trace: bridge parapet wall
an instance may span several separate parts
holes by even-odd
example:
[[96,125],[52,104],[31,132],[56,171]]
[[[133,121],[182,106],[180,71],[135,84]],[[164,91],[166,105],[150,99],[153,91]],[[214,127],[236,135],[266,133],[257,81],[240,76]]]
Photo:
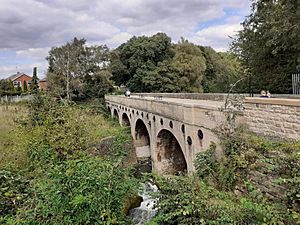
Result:
[[119,105],[123,105],[129,107],[137,109],[165,117],[171,119],[179,121],[186,124],[201,126],[208,129],[214,129],[226,120],[224,113],[221,112],[218,107],[213,107],[198,105],[190,105],[171,102],[166,102],[158,100],[153,99],[135,98],[129,98],[121,96],[106,96],[106,101]]
[[223,101],[226,99],[227,93],[133,93],[133,95],[135,95],[145,97],[155,97],[160,96],[163,98],[170,98],[189,99],[208,100],[215,101]]
[[269,98],[245,98],[245,108],[244,115],[246,122],[249,127],[253,132],[269,136],[274,136],[282,138],[293,139],[300,140],[300,100],[296,99],[287,99],[275,98],[277,99]]
[[[133,93],[133,95],[144,97],[155,97],[160,96],[163,98],[170,98],[189,99],[205,100],[216,101],[225,101],[226,97],[227,97],[228,93]],[[282,94],[272,94],[272,99],[275,98],[279,98],[296,99],[300,99],[300,95]],[[233,95],[241,95],[245,97],[249,97],[249,93],[236,93]],[[259,97],[261,95],[259,94],[254,94],[255,97]],[[233,94],[234,93],[229,94],[232,96]]]

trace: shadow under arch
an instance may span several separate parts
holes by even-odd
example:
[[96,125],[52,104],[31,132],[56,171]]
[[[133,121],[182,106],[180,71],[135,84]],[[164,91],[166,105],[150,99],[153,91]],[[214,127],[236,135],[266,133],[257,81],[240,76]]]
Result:
[[128,127],[130,126],[130,121],[128,115],[125,113],[123,113],[122,116],[122,125]]
[[187,171],[187,164],[182,150],[178,141],[171,131],[164,129],[162,129],[158,134],[157,138],[156,147],[156,155],[157,161],[155,166],[159,173],[163,175],[175,175],[181,173],[186,173]]
[[134,131],[134,145],[136,150],[136,154],[138,159],[140,170],[143,172],[151,172],[152,170],[152,162],[150,150],[150,136],[147,128],[144,122],[140,119],[138,119],[135,124]]
[[114,109],[113,112],[113,117],[114,119],[118,119],[119,116],[118,115],[117,109]]

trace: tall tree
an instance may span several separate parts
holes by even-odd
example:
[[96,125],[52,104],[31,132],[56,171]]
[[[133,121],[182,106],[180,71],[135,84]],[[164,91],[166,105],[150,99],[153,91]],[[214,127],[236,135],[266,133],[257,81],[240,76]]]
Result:
[[20,83],[18,83],[17,88],[16,86],[15,90],[17,94],[21,94],[22,90]]
[[30,92],[34,94],[38,92],[39,88],[38,83],[37,71],[37,67],[34,67],[33,70],[33,74],[30,87]]
[[140,91],[140,92],[149,90],[149,87],[145,84],[144,79],[154,71],[157,69],[159,63],[162,63],[163,61],[171,59],[174,54],[171,49],[171,38],[163,33],[158,33],[150,37],[143,36],[139,37],[134,37],[125,43],[121,45],[112,53],[111,58],[110,70],[112,71],[112,78],[117,85],[126,85],[133,91]]
[[110,54],[110,60],[111,62],[109,67],[112,73],[112,80],[118,85],[125,85],[135,92],[196,92],[209,91],[217,92],[228,91],[231,83],[234,83],[240,75],[240,64],[236,58],[229,54],[223,53],[217,53],[211,48],[197,46],[182,38],[177,44],[171,44],[171,40],[165,33],[159,33],[150,37],[134,37],[120,46]]
[[28,91],[27,83],[24,79],[23,86],[23,93],[27,93]]
[[[228,92],[232,84],[243,77],[245,77],[244,70],[239,59],[230,53],[220,52],[216,52],[213,48],[200,46],[206,61],[206,68],[204,78],[202,82],[203,87],[205,92]],[[243,92],[247,91],[247,84],[246,80],[237,86],[237,91]]]
[[[47,58],[49,65],[47,76],[48,87],[49,91],[56,95],[70,99],[74,96],[84,96],[86,95],[85,91],[89,89],[86,85],[89,81],[89,86],[93,85],[98,85],[89,90],[103,89],[102,92],[107,92],[112,87],[108,80],[110,73],[102,73],[107,70],[109,51],[106,45],[100,46],[92,46],[90,47],[86,46],[86,40],[74,38],[74,40],[58,47],[54,47],[51,49]],[[99,82],[94,83],[90,81],[94,79],[101,79],[107,85],[101,86]],[[100,77],[97,75],[102,74]]]
[[178,85],[182,92],[204,92],[201,84],[206,68],[206,64],[205,59],[202,54],[202,51],[195,45],[182,38],[180,42],[174,46],[175,55],[172,60],[171,64],[173,67],[178,78]]
[[233,42],[232,47],[232,51],[240,57],[243,62],[249,69],[253,76],[253,80],[256,91],[263,89],[268,89],[273,92],[282,93],[286,93],[291,92],[291,73],[299,71],[300,43],[300,7],[299,0],[253,0],[252,11],[242,24],[243,28],[239,33],[237,37]]
[[177,44],[172,45],[173,57],[158,64],[156,68],[150,72],[143,71],[144,73],[143,81],[148,88],[150,88],[145,90],[151,92],[201,92],[203,91],[201,83],[204,73],[206,67],[205,63],[205,59],[202,54],[201,50],[195,45],[182,38],[180,42]]

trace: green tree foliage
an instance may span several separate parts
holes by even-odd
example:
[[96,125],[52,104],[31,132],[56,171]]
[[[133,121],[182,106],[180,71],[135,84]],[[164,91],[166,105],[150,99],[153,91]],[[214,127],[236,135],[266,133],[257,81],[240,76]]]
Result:
[[89,74],[85,76],[84,80],[84,84],[82,89],[82,93],[83,93],[85,98],[104,98],[104,96],[108,91],[112,91],[112,83],[108,78],[112,75],[109,71],[105,69],[106,70],[101,70],[96,72],[93,74]]
[[33,74],[30,87],[30,92],[34,94],[36,94],[37,93],[39,89],[38,82],[37,71],[37,67],[34,67],[33,70]]
[[253,75],[253,81],[255,90],[267,89],[277,93],[287,93],[291,92],[291,73],[299,72],[300,32],[299,34],[300,24],[300,5],[298,0],[289,1],[285,0],[272,1],[268,0],[261,0],[257,1],[253,1],[251,14],[245,20],[242,24],[243,28],[239,33],[232,45],[232,49],[240,58],[245,66],[248,67]]
[[23,86],[23,93],[27,93],[28,91],[27,83],[24,79]]
[[119,46],[112,54],[111,59],[111,63],[110,67],[112,74],[112,78],[117,85],[126,85],[133,91],[140,92],[147,91],[151,91],[151,87],[148,86],[144,81],[148,76],[152,76],[156,71],[159,63],[161,63],[172,58],[173,54],[174,54],[171,49],[171,39],[165,33],[159,33],[151,37],[142,36],[140,37],[134,37],[125,43]]
[[[50,92],[57,96],[70,98],[74,96],[88,97],[93,96],[100,96],[112,89],[112,85],[109,81],[110,74],[107,69],[108,55],[109,50],[105,45],[101,46],[92,46],[90,47],[86,46],[86,40],[74,38],[73,41],[59,47],[55,47],[51,49],[47,58],[49,65],[47,76],[48,87]],[[96,92],[91,93],[92,89]],[[89,89],[88,93],[84,92]]]
[[18,83],[17,88],[16,86],[15,90],[17,94],[21,94],[22,90],[20,83]]
[[0,80],[0,95],[11,95],[15,94],[15,89],[13,85],[13,82],[11,80],[7,80],[4,79]]
[[[230,89],[230,85],[234,83],[241,78],[246,76],[243,71],[240,60],[232,54],[228,53],[219,53],[210,47],[204,47],[200,46],[206,61],[206,68],[202,84],[203,86],[204,92],[226,92]],[[240,84],[237,91],[244,92],[248,89],[245,81],[242,86]]]
[[177,76],[178,81],[178,85],[182,93],[183,92],[201,92],[203,91],[201,83],[204,75],[204,71],[206,70],[206,66],[205,59],[202,54],[202,51],[195,45],[182,38],[180,42],[174,46],[175,54],[171,62],[171,66],[174,68],[175,74],[173,75]]
[[177,44],[171,44],[171,40],[165,33],[159,33],[151,37],[134,37],[120,46],[110,54],[110,58],[111,62],[110,67],[112,74],[112,80],[118,85],[125,85],[131,90],[137,92],[202,92],[204,86],[204,91],[209,92],[227,92],[230,88],[230,84],[233,83],[242,76],[240,63],[234,56],[226,53],[217,53],[211,48],[197,46],[182,38]]
[[143,80],[147,88],[146,91],[153,92],[202,92],[202,86],[201,84],[206,66],[205,63],[205,59],[202,54],[201,50],[195,45],[182,38],[178,44],[174,44],[171,49],[174,54],[172,59],[166,60],[164,62],[158,63],[157,67],[152,71],[145,74]]

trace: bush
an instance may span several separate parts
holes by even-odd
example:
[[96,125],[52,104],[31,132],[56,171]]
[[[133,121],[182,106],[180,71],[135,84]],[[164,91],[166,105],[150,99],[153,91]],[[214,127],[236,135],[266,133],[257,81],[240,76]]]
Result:
[[19,174],[4,170],[1,170],[0,173],[0,224],[4,224],[13,217],[17,214],[17,210],[22,207],[25,201],[27,200],[31,193],[29,181],[24,177]]
[[[66,102],[44,96],[38,94],[28,106],[29,114],[20,121],[22,133],[27,134],[27,139],[23,144],[29,156],[30,162],[30,167],[27,173],[31,179],[25,183],[18,183],[20,179],[16,176],[0,174],[0,179],[5,178],[2,191],[5,199],[1,199],[1,218],[0,223],[11,224],[62,224],[130,224],[126,217],[124,208],[128,198],[137,192],[138,182],[131,176],[132,172],[122,167],[123,159],[127,154],[125,147],[131,140],[127,130],[116,126],[105,120],[97,113],[95,108],[81,107],[70,102]],[[90,149],[94,148],[101,138],[114,137],[110,149],[104,153],[94,157],[90,156]],[[2,180],[0,180],[0,188],[2,188]]]
[[38,94],[28,106],[29,115],[20,122],[23,126],[24,133],[30,133],[28,144],[29,153],[35,164],[48,159],[54,159],[64,160],[73,157],[78,151],[81,152],[85,151],[103,138],[120,134],[120,127],[113,127],[111,123],[107,121],[93,108],[78,106],[73,103],[58,100],[47,96],[43,96]]
[[156,181],[160,189],[158,196],[160,200],[158,206],[158,215],[153,219],[152,224],[174,224],[178,225],[191,224],[260,224],[293,224],[293,222],[288,216],[286,211],[282,210],[275,205],[272,206],[265,202],[257,203],[245,198],[238,198],[232,194],[218,191],[210,186],[198,180],[198,177],[156,177]]
[[225,154],[220,160],[216,159],[214,146],[204,152],[198,153],[195,163],[198,176],[212,185],[220,191],[232,191],[236,189],[242,194],[251,198],[255,203],[267,198],[270,203],[280,203],[284,207],[289,208],[295,217],[299,217],[300,207],[300,142],[281,140],[271,140],[252,133],[244,129],[239,128],[230,135],[221,136],[223,149]]
[[34,206],[24,212],[19,214],[20,222],[27,224],[120,224],[128,224],[123,208],[127,199],[137,191],[138,184],[134,178],[130,176],[130,171],[121,168],[119,164],[97,157],[81,157],[80,159],[74,160],[68,160],[57,165],[47,171],[47,175],[43,178],[35,181],[35,196],[29,204]]

